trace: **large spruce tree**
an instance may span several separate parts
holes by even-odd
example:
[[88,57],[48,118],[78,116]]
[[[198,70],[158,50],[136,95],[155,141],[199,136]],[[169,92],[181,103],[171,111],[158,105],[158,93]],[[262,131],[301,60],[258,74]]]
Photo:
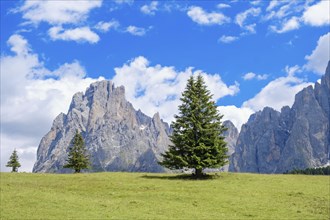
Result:
[[82,136],[81,135],[77,130],[72,142],[71,147],[70,145],[69,152],[67,162],[68,163],[63,166],[65,168],[69,168],[74,169],[75,173],[80,173],[81,170],[89,168],[90,163],[89,159],[89,155],[87,154],[87,150]]
[[12,153],[8,162],[7,163],[6,167],[12,167],[12,172],[18,172],[18,168],[21,167],[21,163],[20,165],[19,160],[16,149],[14,149],[13,153]]
[[179,169],[194,168],[194,175],[198,178],[203,177],[203,169],[208,168],[218,168],[226,164],[228,156],[226,154],[227,150],[226,143],[221,133],[227,129],[222,124],[221,120],[223,116],[218,112],[216,104],[212,99],[212,96],[206,86],[203,78],[200,74],[195,81],[194,76],[191,76],[188,81],[185,90],[182,95],[181,100],[182,103],[179,107],[179,114],[174,116],[175,118],[174,122],[172,123],[173,133],[170,138],[173,144],[169,146],[168,151],[163,154],[163,161],[158,163],[161,165],[170,169]]

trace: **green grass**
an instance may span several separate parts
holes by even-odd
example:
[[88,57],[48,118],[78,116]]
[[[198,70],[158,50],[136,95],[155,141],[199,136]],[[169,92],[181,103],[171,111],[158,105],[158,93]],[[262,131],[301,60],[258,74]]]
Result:
[[205,180],[194,180],[170,174],[122,173],[63,174],[0,173],[1,183],[1,204],[0,215],[1,219],[330,219],[329,209],[330,205],[330,180],[328,176],[280,175],[268,175],[224,173]]

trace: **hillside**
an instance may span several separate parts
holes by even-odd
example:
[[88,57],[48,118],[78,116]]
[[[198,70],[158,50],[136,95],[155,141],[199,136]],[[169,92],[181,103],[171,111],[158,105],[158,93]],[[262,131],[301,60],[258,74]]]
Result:
[[0,219],[7,219],[138,219],[252,219],[329,219],[329,177],[323,176],[242,174],[236,173],[222,173],[210,179],[197,181],[170,174],[122,173],[61,174],[51,174],[1,173],[1,202]]

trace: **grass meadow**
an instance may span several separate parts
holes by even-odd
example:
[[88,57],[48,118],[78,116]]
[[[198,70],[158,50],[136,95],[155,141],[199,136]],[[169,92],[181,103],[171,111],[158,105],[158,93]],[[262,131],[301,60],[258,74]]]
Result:
[[169,174],[131,173],[113,172],[115,173],[63,174],[6,173],[0,173],[1,182],[0,186],[1,200],[0,219],[7,219],[330,219],[330,176],[282,175],[272,175],[229,173],[213,174],[209,179],[201,180],[194,180],[181,175]]

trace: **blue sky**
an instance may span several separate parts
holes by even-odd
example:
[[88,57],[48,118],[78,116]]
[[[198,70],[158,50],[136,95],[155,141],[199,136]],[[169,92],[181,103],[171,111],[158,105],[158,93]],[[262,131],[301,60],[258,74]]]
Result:
[[140,1],[127,0],[103,1],[92,1],[1,1],[1,171],[9,170],[4,166],[14,148],[18,149],[23,165],[22,170],[31,171],[35,158],[37,147],[42,136],[49,131],[53,119],[61,112],[67,113],[72,95],[79,91],[84,91],[89,84],[97,80],[108,79],[125,86],[127,99],[137,108],[151,116],[158,112],[165,121],[170,122],[175,114],[181,93],[189,76],[202,73],[225,119],[231,119],[238,128],[248,119],[249,115],[267,106],[280,110],[283,105],[292,105],[296,93],[306,86],[320,79],[330,58],[329,51],[330,32],[329,1],[310,0],[304,1]]

